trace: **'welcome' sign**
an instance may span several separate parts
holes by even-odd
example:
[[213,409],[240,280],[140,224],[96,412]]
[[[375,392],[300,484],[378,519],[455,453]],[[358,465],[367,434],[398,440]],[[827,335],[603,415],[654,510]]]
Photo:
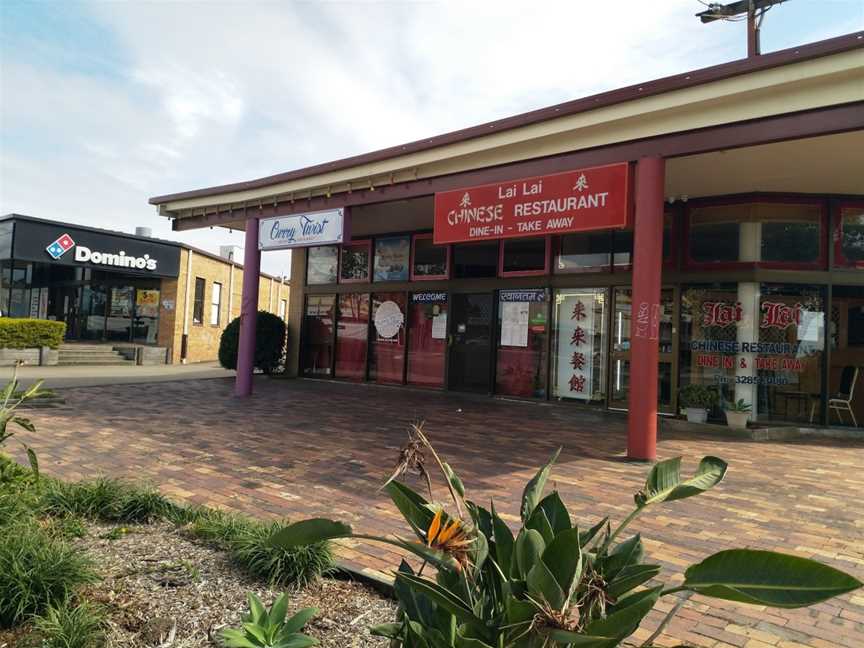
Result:
[[343,239],[343,231],[344,215],[342,209],[328,211],[297,215],[274,217],[261,220],[259,224],[259,242],[258,246],[260,250],[274,250],[342,243]]
[[435,194],[434,223],[434,243],[439,244],[519,237],[540,236],[603,229],[626,228],[630,221],[630,174],[627,162],[598,167],[586,168],[568,172],[474,187]]

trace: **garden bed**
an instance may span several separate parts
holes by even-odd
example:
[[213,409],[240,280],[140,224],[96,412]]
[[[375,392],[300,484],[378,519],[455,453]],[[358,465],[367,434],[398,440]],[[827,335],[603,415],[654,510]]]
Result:
[[[87,522],[84,526],[84,536],[74,540],[73,545],[94,560],[100,580],[81,591],[80,598],[98,606],[104,611],[106,646],[113,648],[160,646],[176,648],[209,648],[222,645],[217,637],[224,627],[239,625],[241,617],[247,610],[247,593],[253,592],[269,605],[283,589],[271,587],[242,573],[225,552],[189,537],[189,532],[166,521],[138,526]],[[290,610],[316,606],[320,610],[306,627],[305,632],[318,639],[323,647],[387,646],[387,640],[370,636],[368,626],[394,620],[396,604],[368,586],[353,581],[325,578],[290,593]],[[0,647],[25,646],[36,634],[21,628],[14,632],[0,630]]]

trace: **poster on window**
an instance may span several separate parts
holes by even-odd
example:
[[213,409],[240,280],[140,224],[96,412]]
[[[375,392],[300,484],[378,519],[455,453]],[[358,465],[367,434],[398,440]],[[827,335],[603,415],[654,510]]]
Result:
[[409,277],[410,237],[402,236],[398,237],[379,238],[375,242],[374,273],[374,281],[407,281]]
[[590,400],[592,396],[593,362],[593,348],[595,331],[594,312],[594,293],[583,295],[566,295],[558,310],[560,314],[558,344],[557,382],[561,396],[581,400]]

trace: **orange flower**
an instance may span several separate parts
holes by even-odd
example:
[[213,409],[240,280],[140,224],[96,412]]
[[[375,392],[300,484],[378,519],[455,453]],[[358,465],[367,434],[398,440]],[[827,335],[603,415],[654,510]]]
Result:
[[461,520],[453,519],[446,524],[443,517],[443,510],[438,510],[432,520],[426,534],[427,546],[447,554],[454,558],[461,567],[469,564],[468,551],[474,539],[469,536]]

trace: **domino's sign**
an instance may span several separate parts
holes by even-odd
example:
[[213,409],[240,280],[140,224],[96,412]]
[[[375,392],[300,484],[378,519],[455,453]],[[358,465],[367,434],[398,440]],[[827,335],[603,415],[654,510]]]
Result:
[[113,251],[95,251],[87,247],[76,243],[68,233],[64,233],[54,241],[46,247],[46,251],[55,261],[60,259],[74,247],[74,261],[81,263],[88,263],[96,265],[110,266],[150,271],[156,271],[158,263],[156,259],[152,258],[146,253],[142,256],[127,255],[125,250]]
[[274,250],[316,246],[342,243],[344,234],[344,214],[342,209],[296,215],[273,217],[259,221],[259,242],[258,246],[260,250]]

